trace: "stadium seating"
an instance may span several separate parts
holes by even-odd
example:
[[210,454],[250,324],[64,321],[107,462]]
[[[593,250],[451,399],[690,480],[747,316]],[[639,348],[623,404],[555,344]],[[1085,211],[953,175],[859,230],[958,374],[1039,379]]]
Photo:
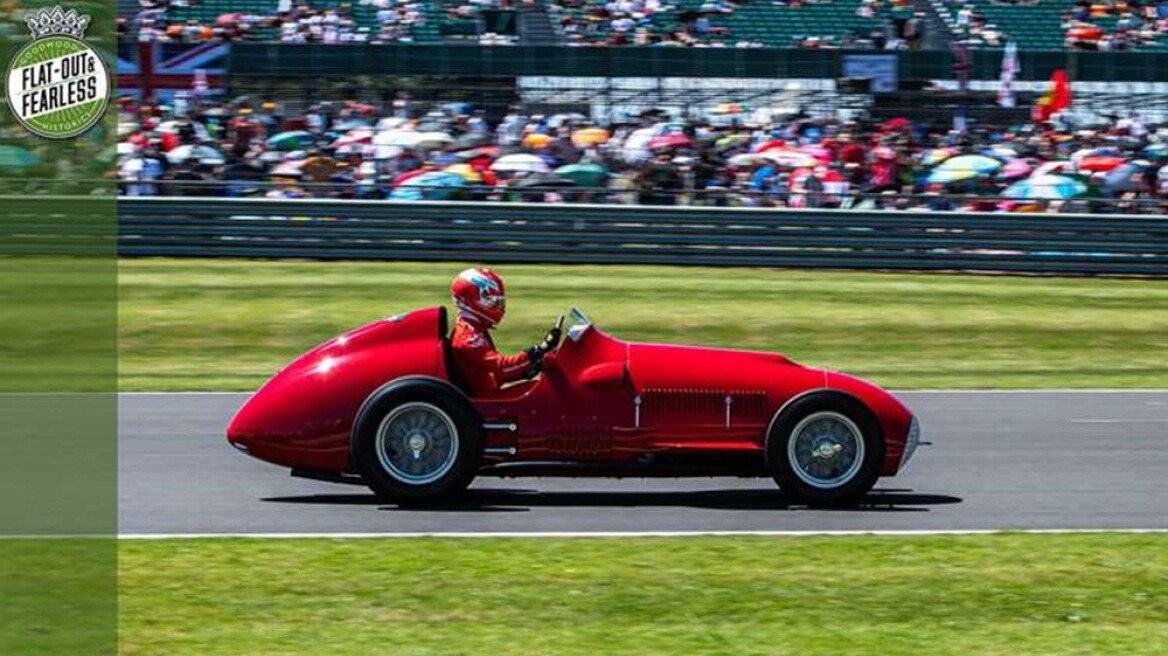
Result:
[[[821,0],[817,2],[805,2],[797,6],[780,5],[768,0],[754,0],[735,5],[732,13],[706,13],[713,31],[706,35],[690,34],[698,41],[713,42],[718,41],[728,44],[747,42],[783,47],[792,45],[795,41],[815,37],[838,44],[848,32],[866,36],[874,30],[882,29],[888,14],[887,9],[875,18],[866,18],[857,14],[862,0]],[[561,6],[553,12],[553,20],[558,23],[558,18],[569,17],[579,26],[586,42],[605,41],[613,32],[600,29],[607,22],[594,20],[588,16],[590,8],[605,3],[593,0],[573,7]],[[700,12],[708,0],[673,0],[673,9],[654,15],[647,27],[650,32],[658,34],[672,33],[682,28],[681,17],[688,12]]]
[[861,4],[860,0],[834,0],[827,2],[810,3],[797,6],[775,6],[768,2],[753,2],[744,6],[724,21],[737,38],[758,41],[777,46],[789,46],[796,38],[827,37],[838,43],[847,32],[866,35],[884,25],[883,18],[865,18],[858,15],[857,11]]
[[[972,5],[976,13],[984,17],[987,25],[1016,41],[1020,48],[1035,50],[1061,50],[1065,48],[1066,31],[1063,26],[1063,15],[1073,7],[1069,0],[1038,0],[1032,3],[1003,3],[990,0],[970,0],[967,4]],[[943,0],[932,0],[932,4],[951,26],[956,26],[956,14],[961,5],[945,4]],[[1091,18],[1091,22],[1101,27],[1108,34],[1115,34],[1118,17],[1110,16]],[[1168,39],[1162,38],[1155,42],[1140,46],[1140,50],[1168,50]]]
[[[171,6],[167,11],[167,17],[170,23],[183,23],[191,21],[207,25],[215,25],[220,16],[233,13],[248,14],[263,16],[275,16],[278,2],[275,0],[202,0],[197,3],[189,3],[185,6]],[[278,32],[272,28],[264,27],[252,30],[252,35],[258,40],[274,40]]]

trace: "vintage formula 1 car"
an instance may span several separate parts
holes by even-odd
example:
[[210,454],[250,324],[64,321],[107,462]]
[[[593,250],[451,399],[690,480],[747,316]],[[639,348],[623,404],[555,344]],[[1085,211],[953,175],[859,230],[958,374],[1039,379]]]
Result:
[[237,413],[226,431],[230,444],[251,456],[292,469],[293,475],[330,481],[364,483],[384,499],[423,503],[448,498],[464,490],[476,476],[539,476],[662,477],[707,476],[773,477],[786,494],[809,504],[839,504],[860,500],[881,476],[894,476],[907,464],[919,442],[918,421],[902,403],[875,385],[844,374],[806,367],[773,353],[620,341],[596,328],[579,309],[573,309],[566,336],[538,378],[513,385],[487,396],[467,396],[450,356],[445,308],[435,306],[380,320],[337,337],[309,351],[276,374]]

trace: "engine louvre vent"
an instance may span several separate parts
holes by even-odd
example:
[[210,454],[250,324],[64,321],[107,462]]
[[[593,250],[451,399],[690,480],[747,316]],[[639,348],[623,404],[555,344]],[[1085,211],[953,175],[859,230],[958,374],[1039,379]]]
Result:
[[646,389],[641,392],[640,421],[642,426],[725,423],[728,415],[731,423],[757,423],[766,414],[766,396],[764,392],[735,390],[725,391],[681,389]]

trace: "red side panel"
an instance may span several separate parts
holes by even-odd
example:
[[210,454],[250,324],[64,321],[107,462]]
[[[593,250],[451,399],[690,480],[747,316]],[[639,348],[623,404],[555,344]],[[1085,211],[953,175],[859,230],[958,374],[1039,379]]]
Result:
[[239,411],[228,427],[228,440],[246,447],[252,455],[281,465],[327,471],[344,471],[349,468],[348,457],[351,426],[357,412],[368,396],[386,382],[405,375],[425,375],[446,379],[440,329],[443,308],[431,308],[375,322],[344,334],[313,349],[290,364],[264,385]]

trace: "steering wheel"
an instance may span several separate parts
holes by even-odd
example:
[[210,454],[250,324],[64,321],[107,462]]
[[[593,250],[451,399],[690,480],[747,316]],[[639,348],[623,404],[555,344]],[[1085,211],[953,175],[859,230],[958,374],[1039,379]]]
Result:
[[565,321],[565,315],[561,314],[557,319],[553,327],[549,332],[546,338],[549,346],[549,351],[557,350],[562,342],[562,328]]

